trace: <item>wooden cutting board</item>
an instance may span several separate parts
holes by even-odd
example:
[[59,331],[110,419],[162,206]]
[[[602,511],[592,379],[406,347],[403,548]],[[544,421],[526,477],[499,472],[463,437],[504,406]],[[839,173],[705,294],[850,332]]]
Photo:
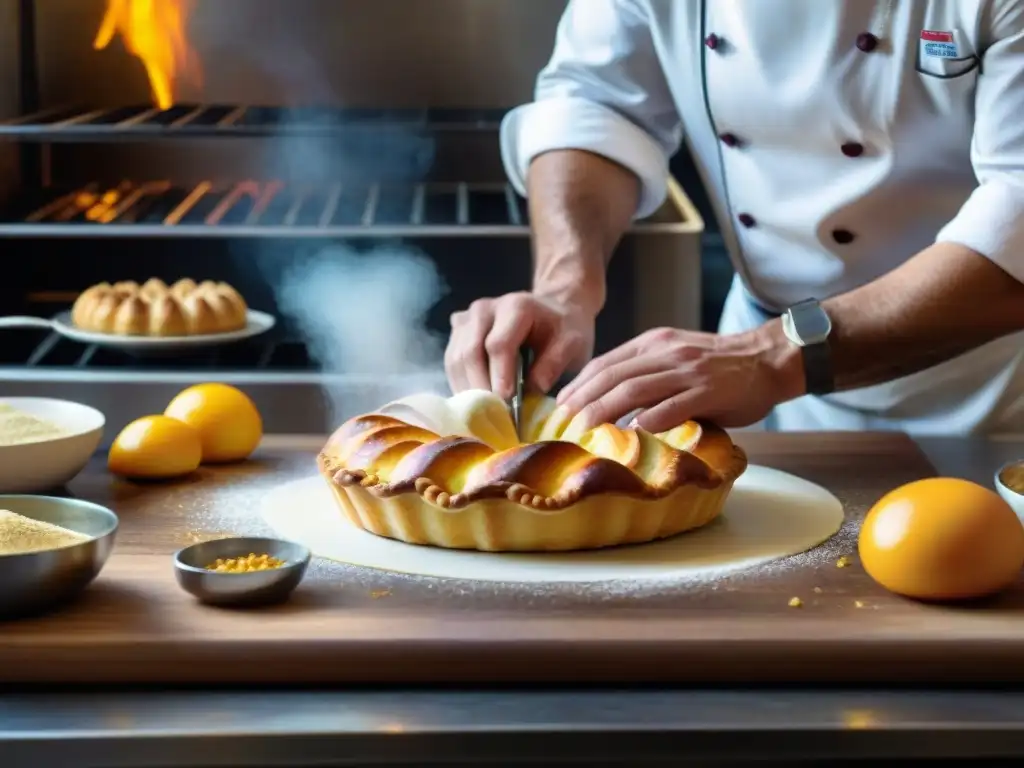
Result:
[[[708,585],[566,585],[522,586],[408,577],[317,561],[288,605],[247,611],[204,608],[176,586],[170,556],[180,546],[221,533],[247,533],[258,527],[260,494],[279,483],[314,474],[313,455],[320,438],[270,439],[256,459],[236,468],[202,469],[194,478],[172,484],[134,484],[110,478],[100,458],[70,486],[72,494],[112,506],[122,518],[117,550],[100,577],[76,604],[50,616],[0,625],[0,681],[7,683],[271,683],[626,682],[773,682],[1024,681],[1024,585],[989,604],[969,607],[926,606],[889,595],[871,582],[855,560],[855,533],[866,509],[888,489],[935,472],[911,440],[900,434],[739,434],[753,462],[779,468],[826,486],[844,502],[848,519],[842,531],[814,557],[800,556]],[[840,555],[852,555],[849,567],[836,567]],[[789,607],[793,596],[803,607]]]

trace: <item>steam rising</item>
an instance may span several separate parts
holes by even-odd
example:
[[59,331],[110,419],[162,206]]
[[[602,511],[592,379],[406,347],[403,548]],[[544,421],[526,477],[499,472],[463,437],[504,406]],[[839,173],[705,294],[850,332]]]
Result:
[[[427,315],[448,290],[432,261],[418,250],[398,243],[365,251],[334,243],[312,254],[307,245],[261,242],[246,245],[242,256],[249,270],[255,261],[274,294],[277,309],[327,376],[326,395],[332,409],[330,429],[346,418],[376,409],[389,400],[420,391],[447,392],[443,368],[444,337],[427,329]],[[265,176],[293,183],[319,185],[341,181],[347,188],[382,182],[409,184],[425,179],[434,163],[435,143],[433,136],[383,124],[372,129],[317,137],[304,136],[280,137],[269,144],[263,158]],[[260,59],[259,65],[289,98],[296,120],[310,119],[312,105],[341,103],[318,63],[303,53],[302,39],[292,39],[288,29],[274,37],[287,53]],[[321,124],[330,118],[320,115]]]
[[[427,314],[447,290],[431,259],[405,247],[382,247],[362,255],[340,245],[328,247],[309,260],[292,260],[274,286],[279,311],[288,317],[325,373],[347,376],[351,382],[339,381],[327,386],[336,421],[377,408],[387,400],[421,391],[446,392],[443,383],[444,337],[427,329]],[[356,381],[369,382],[370,386],[354,386]]]

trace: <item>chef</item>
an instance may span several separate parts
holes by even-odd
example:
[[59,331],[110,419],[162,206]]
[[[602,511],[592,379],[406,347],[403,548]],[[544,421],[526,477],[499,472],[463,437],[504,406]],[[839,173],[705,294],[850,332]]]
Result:
[[668,160],[685,138],[712,199],[736,272],[717,334],[670,328],[654,329],[589,362],[558,397],[583,427],[637,414],[637,425],[656,432],[697,416],[735,427],[765,424],[781,429],[902,429],[914,434],[1024,433],[1024,12],[1019,0],[570,0],[558,29],[553,57],[538,78],[535,101],[507,114],[500,137],[510,182],[529,199],[536,270],[532,291],[479,300],[452,317],[452,335],[444,363],[454,391],[483,386],[506,396],[512,391],[516,349],[525,341],[538,353],[529,384],[546,392],[566,370],[577,370],[592,355],[595,317],[606,301],[605,265],[630,222],[655,212],[666,196]]

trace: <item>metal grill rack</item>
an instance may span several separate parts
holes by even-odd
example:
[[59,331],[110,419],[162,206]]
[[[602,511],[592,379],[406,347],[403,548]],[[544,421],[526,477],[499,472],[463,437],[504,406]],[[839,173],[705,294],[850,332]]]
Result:
[[[127,424],[143,413],[159,413],[184,386],[214,380],[244,387],[264,415],[264,429],[269,433],[281,432],[322,433],[353,413],[337,409],[359,407],[365,409],[382,399],[402,394],[403,378],[324,372],[310,357],[304,344],[290,340],[253,340],[185,356],[134,357],[118,351],[74,342],[44,331],[27,331],[5,334],[5,343],[0,346],[0,376],[5,396],[54,397],[89,403],[106,414],[108,428],[103,446]],[[444,374],[439,370],[428,385],[444,386]]]
[[386,131],[407,132],[428,131],[433,134],[448,132],[497,130],[505,110],[437,109],[403,110],[315,107],[283,107],[180,104],[165,110],[149,106],[133,106],[110,108],[63,106],[38,111],[10,120],[0,122],[0,138],[53,142],[68,141],[109,141],[187,138],[298,136],[308,137],[331,136],[344,132]]
[[254,236],[287,237],[440,235],[461,233],[471,226],[475,234],[520,232],[528,225],[526,204],[508,184],[373,184],[354,186],[337,183],[325,185],[288,184],[283,182],[249,180],[223,186],[206,180],[192,187],[179,187],[166,180],[141,183],[126,181],[108,188],[93,183],[73,190],[48,189],[43,200],[36,200],[0,219],[0,234],[94,237],[156,235],[246,237]]
[[288,339],[253,340],[206,349],[200,352],[182,355],[135,356],[116,349],[79,343],[52,332],[28,330],[5,334],[3,346],[0,350],[0,369],[34,370],[40,372],[66,370],[123,372],[127,362],[133,371],[147,372],[190,371],[245,371],[315,373],[320,371],[316,361],[312,359],[303,343]]

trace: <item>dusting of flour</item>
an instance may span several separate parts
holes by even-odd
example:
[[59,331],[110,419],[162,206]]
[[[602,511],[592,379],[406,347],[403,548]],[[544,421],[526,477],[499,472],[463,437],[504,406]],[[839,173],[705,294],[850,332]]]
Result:
[[842,504],[826,490],[788,474],[752,465],[733,489],[721,518],[694,532],[644,545],[567,553],[485,553],[409,545],[365,533],[344,520],[321,477],[316,476],[267,490],[261,503],[264,520],[279,537],[303,543],[322,558],[390,573],[401,572],[464,582],[471,579],[473,593],[516,583],[533,595],[559,594],[598,584],[622,588],[663,590],[668,586],[719,583],[759,564],[775,562],[813,548],[839,530],[843,522]]
[[[690,592],[735,591],[744,583],[774,579],[792,572],[835,568],[836,561],[856,551],[856,526],[848,517],[834,536],[807,551],[757,563],[740,561],[673,574],[591,581],[521,581],[460,579],[402,573],[348,564],[320,557],[314,558],[307,578],[314,583],[337,585],[345,590],[381,596],[399,596],[406,601],[415,601],[418,596],[484,606],[494,600],[524,608],[566,607],[580,605],[627,605],[638,599],[656,607],[662,597],[668,606],[673,595]],[[264,521],[260,513],[264,500],[281,486],[279,479],[268,477],[239,488],[223,488],[203,497],[202,505],[189,507],[188,524],[196,540],[232,535],[274,536],[279,534]],[[843,499],[846,505],[869,503],[869,499]]]

